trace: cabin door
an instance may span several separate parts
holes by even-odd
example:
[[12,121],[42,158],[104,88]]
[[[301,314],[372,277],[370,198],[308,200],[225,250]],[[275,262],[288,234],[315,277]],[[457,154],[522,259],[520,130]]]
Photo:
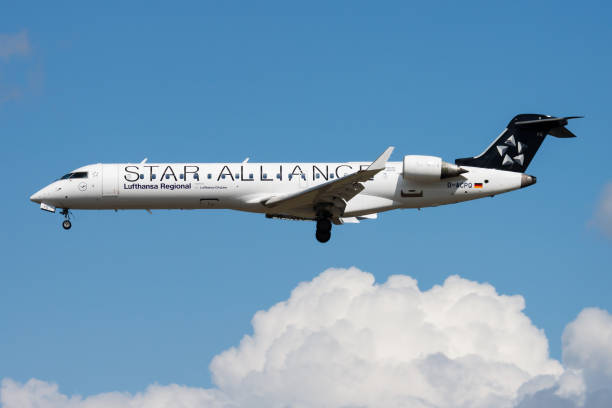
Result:
[[118,196],[119,192],[119,179],[118,164],[102,164],[102,197],[114,197]]

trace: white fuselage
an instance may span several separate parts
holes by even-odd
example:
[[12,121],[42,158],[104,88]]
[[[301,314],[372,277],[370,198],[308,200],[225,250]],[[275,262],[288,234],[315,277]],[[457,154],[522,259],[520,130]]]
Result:
[[[292,218],[315,219],[313,208],[302,208],[276,214],[275,210],[265,206],[264,202],[272,197],[294,193],[336,180],[369,166],[371,162],[321,163],[144,163],[94,164],[75,169],[71,174],[79,173],[81,177],[60,179],[45,187],[30,197],[33,201],[52,207],[74,209],[196,209],[214,208],[239,210]],[[463,166],[468,172],[457,177],[425,182],[403,177],[402,162],[387,162],[385,168],[364,184],[365,189],[347,202],[342,217],[362,216],[399,208],[420,208],[466,201],[519,189],[525,185],[523,173]]]

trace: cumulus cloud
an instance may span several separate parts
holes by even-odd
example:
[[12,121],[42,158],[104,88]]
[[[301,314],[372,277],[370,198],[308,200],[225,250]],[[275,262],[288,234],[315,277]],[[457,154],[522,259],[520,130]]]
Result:
[[561,375],[562,365],[548,357],[548,343],[542,331],[536,328],[523,313],[523,297],[498,295],[492,286],[468,281],[455,276],[448,278],[444,284],[421,292],[415,280],[407,276],[392,276],[385,284],[375,285],[373,275],[354,269],[329,270],[313,280],[297,287],[286,302],[279,303],[267,311],[258,312],[253,319],[254,336],[246,336],[237,348],[231,349],[214,358],[211,365],[214,382],[246,404],[250,395],[257,394],[265,406],[274,406],[282,396],[281,406],[298,402],[310,406],[390,406],[408,400],[412,406],[484,406],[499,401],[511,401],[518,387],[534,375]]
[[4,34],[0,33],[0,58],[7,59],[13,56],[27,56],[30,52],[30,44],[27,31],[23,30],[19,32],[14,34]]
[[521,401],[520,408],[537,407],[571,407],[602,408],[612,406],[612,315],[606,311],[595,308],[587,308],[582,311],[574,321],[567,325],[562,336],[564,373],[555,381],[535,378],[532,382],[541,381],[540,387],[536,387]]
[[114,392],[85,397],[62,395],[55,385],[36,380],[21,384],[5,378],[0,393],[0,402],[4,408],[29,407],[35,408],[160,407],[514,407],[582,406],[593,407],[612,405],[612,316],[601,309],[585,309],[566,329],[563,335],[563,364],[549,357],[547,337],[524,313],[525,303],[523,297],[498,294],[493,286],[451,276],[441,285],[422,291],[411,277],[400,275],[392,276],[385,283],[377,284],[371,274],[351,269],[329,269],[314,279],[295,288],[288,300],[256,313],[252,321],[254,334],[245,336],[238,345],[216,356],[210,366],[216,389],[206,389],[155,385],[136,395]]
[[22,385],[11,380],[6,379],[2,381],[0,402],[4,408],[151,408],[189,408],[204,407],[211,408],[234,407],[219,391],[173,385],[166,386],[150,385],[145,392],[132,395],[128,393],[114,392],[100,394],[84,398],[77,396],[69,397],[60,393],[57,385],[33,379]]
[[596,391],[609,388],[612,392],[612,315],[602,309],[589,308],[582,311],[576,320],[570,323],[564,331],[562,339],[563,343],[563,360],[566,367],[583,372],[586,387],[592,391]]
[[604,187],[595,215],[594,219],[594,223],[604,234],[610,238],[612,238],[612,181]]

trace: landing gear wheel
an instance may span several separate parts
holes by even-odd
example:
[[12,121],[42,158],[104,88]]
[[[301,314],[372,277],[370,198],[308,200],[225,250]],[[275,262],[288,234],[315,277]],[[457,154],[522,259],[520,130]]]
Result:
[[67,208],[63,208],[61,212],[59,213],[65,217],[65,219],[62,223],[62,227],[66,230],[69,230],[71,227],[71,223],[69,219],[70,219],[71,214],[69,209]]
[[317,221],[316,234],[316,238],[319,242],[324,243],[330,240],[331,236],[332,223],[329,218],[319,218]]
[[330,220],[326,218],[322,218],[317,220],[317,230],[326,231],[331,231],[332,225]]
[[317,230],[316,233],[316,238],[319,242],[324,243],[325,243],[330,240],[331,236],[331,232],[329,231]]

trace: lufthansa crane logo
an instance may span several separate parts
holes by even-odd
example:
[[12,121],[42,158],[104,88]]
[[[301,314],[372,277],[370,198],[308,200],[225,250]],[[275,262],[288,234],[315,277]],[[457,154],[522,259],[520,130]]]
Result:
[[79,190],[82,191],[86,191],[87,189],[87,183],[83,182],[81,182],[78,186]]

